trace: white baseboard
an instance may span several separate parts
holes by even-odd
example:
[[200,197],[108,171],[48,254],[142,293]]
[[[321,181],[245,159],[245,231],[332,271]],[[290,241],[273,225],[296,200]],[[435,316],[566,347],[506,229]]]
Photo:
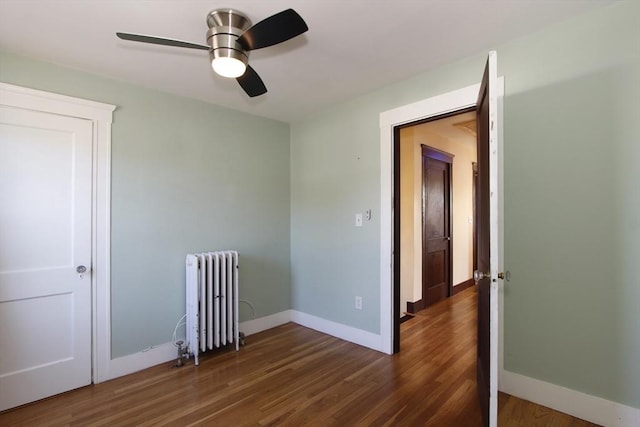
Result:
[[291,310],[286,310],[271,315],[260,318],[242,322],[240,322],[239,329],[247,336],[255,334],[281,325],[286,323],[291,322]]
[[640,427],[640,409],[631,407],[553,384],[508,371],[502,370],[499,375],[500,390],[506,393],[559,411],[590,422],[609,427]]
[[382,340],[382,336],[369,332],[331,321],[291,309],[291,321],[298,324],[341,339],[378,351],[383,351]]
[[[177,358],[177,349],[171,342],[158,345],[142,351],[110,360],[108,364],[108,372],[104,381],[133,373]],[[291,310],[286,310],[275,314],[252,320],[240,323],[240,330],[248,336],[289,322],[291,321]],[[94,381],[97,383],[103,381]]]
[[[291,322],[298,324],[353,343],[382,352],[382,336],[294,310],[286,310],[281,312],[260,318],[246,321],[240,323],[240,331],[247,336]],[[155,346],[140,352],[110,360],[108,364],[108,373],[105,380],[112,379],[139,371],[177,358],[177,348],[170,342]]]
[[382,351],[381,336],[365,331],[294,310],[287,310],[257,319],[243,322],[240,323],[240,329],[247,336],[291,322],[310,328],[341,339],[379,351]]
[[177,349],[171,342],[151,347],[143,351],[129,355],[110,360],[108,366],[108,371],[107,380],[130,374],[177,358]]

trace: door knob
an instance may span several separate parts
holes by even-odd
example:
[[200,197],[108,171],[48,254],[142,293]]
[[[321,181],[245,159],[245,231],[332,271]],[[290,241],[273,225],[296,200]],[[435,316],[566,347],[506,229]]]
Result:
[[78,265],[76,269],[77,273],[81,274],[86,272],[87,270],[86,266],[82,265]]
[[478,270],[475,270],[473,274],[473,278],[476,283],[485,278],[489,278],[491,277],[490,273],[485,273]]
[[[491,274],[489,273],[485,273],[478,271],[480,270],[475,270],[473,274],[473,278],[476,283],[485,278],[491,278]],[[510,281],[510,276],[511,276],[509,271],[505,272],[499,272],[497,275],[498,279]]]

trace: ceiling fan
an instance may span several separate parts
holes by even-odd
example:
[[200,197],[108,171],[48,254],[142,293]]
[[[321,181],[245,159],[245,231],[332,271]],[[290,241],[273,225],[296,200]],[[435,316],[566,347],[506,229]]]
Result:
[[248,63],[249,52],[281,43],[302,34],[308,30],[308,26],[299,14],[292,9],[288,9],[271,16],[253,25],[246,15],[236,10],[228,9],[216,9],[207,14],[207,45],[172,39],[139,34],[116,32],[118,38],[125,40],[178,47],[204,50],[208,50],[213,70],[222,77],[235,78],[249,97],[260,96],[268,91],[259,75]]

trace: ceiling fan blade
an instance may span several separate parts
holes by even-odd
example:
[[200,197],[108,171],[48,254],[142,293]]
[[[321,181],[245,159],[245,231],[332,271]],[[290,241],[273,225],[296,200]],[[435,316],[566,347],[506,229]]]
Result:
[[116,36],[124,40],[148,43],[153,44],[170,46],[177,47],[197,49],[204,50],[210,50],[210,46],[190,42],[153,36],[138,34],[116,32]]
[[271,46],[286,41],[303,33],[308,30],[308,26],[299,14],[292,9],[287,9],[263,20],[254,25],[237,38],[237,42],[246,50],[253,50]]
[[248,64],[245,73],[241,76],[236,79],[242,88],[247,94],[250,97],[255,97],[263,94],[267,92],[266,86],[264,84],[262,80],[255,70],[250,66]]

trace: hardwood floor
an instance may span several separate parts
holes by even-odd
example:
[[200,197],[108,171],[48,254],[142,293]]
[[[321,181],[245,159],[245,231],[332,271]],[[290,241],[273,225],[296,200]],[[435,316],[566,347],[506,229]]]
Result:
[[597,426],[597,425],[548,408],[501,393],[499,395],[499,423],[500,427],[527,427],[531,426],[548,427],[582,427]]
[[[415,318],[401,325],[401,353],[388,356],[294,324],[287,324],[247,338],[247,345],[238,352],[226,350],[205,356],[197,368],[190,362],[180,368],[165,364],[107,382],[73,391],[0,414],[0,426],[253,426],[264,425],[301,426],[370,426],[397,425],[420,426],[481,426],[480,411],[476,396],[475,371],[475,288],[471,288],[417,314]],[[500,395],[499,426],[591,426],[591,424],[506,395]]]

